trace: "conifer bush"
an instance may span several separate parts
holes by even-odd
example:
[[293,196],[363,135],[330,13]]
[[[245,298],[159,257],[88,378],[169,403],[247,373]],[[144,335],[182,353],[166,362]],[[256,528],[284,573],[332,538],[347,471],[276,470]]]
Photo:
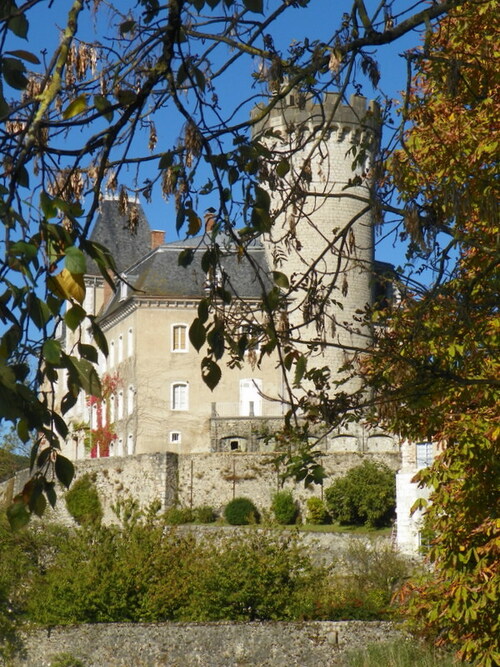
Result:
[[272,500],[271,508],[277,523],[281,525],[292,525],[296,523],[299,511],[297,504],[293,497],[292,492],[288,490],[279,491],[274,494]]
[[260,518],[259,512],[254,504],[250,499],[242,497],[235,498],[226,505],[224,512],[224,516],[227,522],[232,525],[246,525],[259,522]]

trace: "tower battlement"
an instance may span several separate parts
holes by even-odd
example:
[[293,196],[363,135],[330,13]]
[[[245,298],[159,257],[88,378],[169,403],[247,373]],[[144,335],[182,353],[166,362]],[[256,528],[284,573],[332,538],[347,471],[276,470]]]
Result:
[[252,119],[258,120],[254,126],[254,135],[271,128],[295,128],[307,126],[312,130],[323,126],[326,122],[332,130],[338,130],[343,138],[347,135],[352,136],[361,132],[368,132],[378,137],[380,130],[380,107],[375,100],[368,101],[366,97],[354,94],[350,96],[349,104],[342,103],[340,93],[325,93],[320,103],[311,98],[304,99],[303,94],[296,91],[292,91],[272,108],[261,121],[257,119],[267,106],[259,105],[252,110]]

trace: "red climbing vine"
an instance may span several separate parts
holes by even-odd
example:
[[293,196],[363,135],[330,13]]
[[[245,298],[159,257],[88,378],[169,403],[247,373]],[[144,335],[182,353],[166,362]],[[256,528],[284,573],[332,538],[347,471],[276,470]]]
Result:
[[89,442],[90,452],[90,458],[109,457],[111,444],[116,440],[117,436],[115,431],[113,415],[111,413],[111,403],[121,383],[121,379],[118,373],[112,375],[106,374],[101,378],[102,392],[102,397],[90,396],[86,399],[92,414]]

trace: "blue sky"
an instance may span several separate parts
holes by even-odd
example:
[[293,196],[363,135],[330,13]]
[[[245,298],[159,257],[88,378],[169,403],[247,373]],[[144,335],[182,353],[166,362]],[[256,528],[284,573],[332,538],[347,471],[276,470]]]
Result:
[[[351,4],[350,0],[343,2],[331,0],[311,0],[307,8],[294,8],[269,31],[278,47],[288,45],[294,40],[301,40],[307,36],[311,40],[327,40],[341,20],[342,13],[349,10]],[[415,31],[393,44],[382,47],[374,56],[379,62],[381,77],[379,89],[375,90],[365,79],[361,92],[369,98],[381,98],[385,96],[397,100],[406,84],[406,61],[400,56],[404,51],[419,44],[420,38]],[[37,8],[30,16],[29,48],[39,55],[45,47],[50,54],[50,47],[57,43],[58,35],[56,24],[64,25],[69,4],[55,1],[53,9]],[[222,88],[217,90],[223,109],[232,108],[237,100],[251,93],[252,73],[257,65],[251,58],[239,62],[236,70],[230,70]],[[169,241],[177,237],[173,204],[165,202],[158,194],[151,204],[142,201],[152,228],[165,229]],[[96,30],[88,14],[80,25],[85,36],[92,40],[96,34],[102,39],[115,33],[116,28],[110,24],[102,4]],[[404,261],[404,250],[400,244],[394,244],[394,237],[378,241],[377,258],[398,264]],[[165,113],[164,127],[170,126],[169,138],[176,135],[182,124],[178,115],[174,115],[167,109]],[[409,9],[415,4],[404,0],[394,2],[394,12]],[[117,4],[125,12],[127,6],[134,6],[135,2],[122,0]],[[380,3],[367,0],[368,12],[372,11]],[[272,8],[278,3],[269,0],[267,7]],[[145,136],[138,136],[139,143],[147,141]],[[160,141],[163,128],[159,128]]]

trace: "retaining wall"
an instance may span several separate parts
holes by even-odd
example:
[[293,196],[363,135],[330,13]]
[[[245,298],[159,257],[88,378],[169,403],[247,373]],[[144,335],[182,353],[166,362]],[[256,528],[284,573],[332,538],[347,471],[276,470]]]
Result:
[[326,667],[345,664],[345,651],[363,647],[375,641],[402,639],[403,634],[388,623],[351,621],[345,622],[269,623],[131,624],[107,624],[52,628],[48,631],[38,631],[24,637],[24,655],[9,663],[13,667],[43,667],[51,665],[58,654],[65,653],[81,660],[86,667],[158,667],[164,665],[170,667],[247,667],[251,665],[262,667]]

